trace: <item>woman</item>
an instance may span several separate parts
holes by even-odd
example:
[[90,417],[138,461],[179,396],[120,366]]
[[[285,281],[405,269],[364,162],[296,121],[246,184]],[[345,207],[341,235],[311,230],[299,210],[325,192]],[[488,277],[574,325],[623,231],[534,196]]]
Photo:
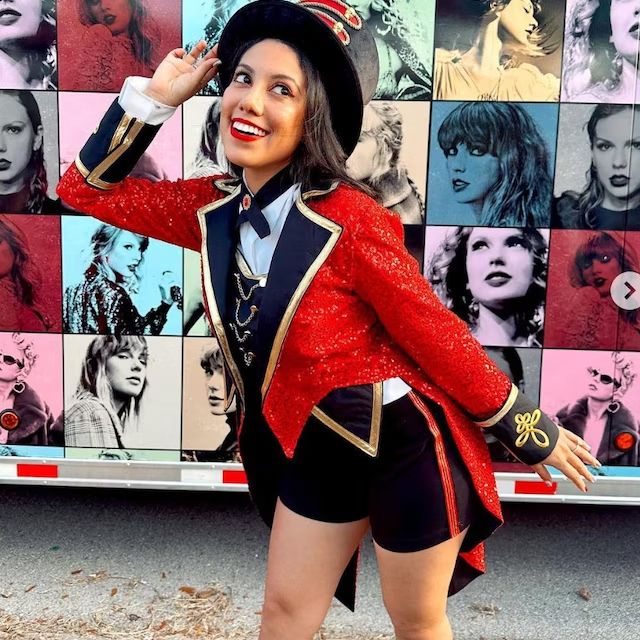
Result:
[[[487,226],[521,226],[548,227],[552,188],[552,175],[548,149],[533,119],[523,107],[518,104],[471,102],[460,104],[447,115],[438,130],[438,143],[445,157],[451,191],[449,196],[457,202],[468,206],[472,224]],[[451,213],[440,214],[429,214],[430,222],[451,223]]]
[[589,102],[636,103],[640,101],[640,92],[637,88],[638,80],[638,10],[635,2],[628,0],[578,0],[569,23],[572,28],[565,43],[565,57],[569,62],[563,71],[563,99],[579,102]]
[[362,128],[357,146],[347,161],[347,169],[350,176],[355,179],[361,181],[380,194],[383,206],[398,213],[404,224],[422,224],[424,216],[424,203],[413,180],[409,177],[407,169],[399,159],[403,143],[403,128],[402,115],[393,103],[389,102],[369,103],[365,108]]
[[121,449],[126,447],[127,437],[137,429],[141,404],[147,384],[146,374],[148,353],[145,339],[138,336],[98,336],[89,344],[83,364],[79,383],[70,406],[64,412],[64,444],[69,447],[93,447]]
[[427,271],[427,277],[445,304],[468,324],[474,336],[484,345],[497,346],[542,346],[547,268],[547,241],[537,229],[500,229],[476,227],[458,227],[433,256]]
[[48,183],[44,157],[43,126],[39,106],[30,91],[0,90],[0,211],[4,213],[56,213],[61,210],[59,201],[51,199],[47,196]]
[[[403,245],[401,221],[370,198],[346,173],[345,161],[357,143],[363,107],[376,90],[375,43],[356,12],[336,2],[293,3],[282,0],[257,0],[238,11],[227,24],[217,47],[201,58],[205,45],[171,52],[148,83],[129,79],[121,97],[127,109],[150,100],[159,110],[141,126],[142,136],[206,84],[219,70],[224,91],[220,129],[226,156],[242,177],[201,178],[174,184],[148,183],[127,178],[131,147],[113,149],[108,173],[101,170],[119,121],[130,116],[117,101],[62,182],[61,192],[79,208],[109,218],[125,218],[128,225],[202,252],[205,304],[225,359],[225,407],[235,398],[242,410],[239,445],[251,492],[262,517],[273,527],[260,640],[310,639],[319,628],[335,593],[353,609],[356,553],[364,533],[372,526],[386,603],[399,638],[452,637],[445,611],[447,591],[455,592],[482,569],[480,542],[501,520],[483,434],[469,422],[469,414],[505,438],[516,418],[495,419],[495,411],[524,415],[526,403],[488,359],[460,321],[438,302]],[[550,481],[541,459],[560,465],[585,490],[583,462],[597,463],[576,438],[538,413],[544,437],[539,445],[527,437],[516,450]],[[330,458],[336,474],[321,473]],[[106,191],[91,186],[100,183],[114,187]]]
[[640,425],[626,406],[622,403],[622,399],[633,385],[636,376],[632,361],[621,354],[613,352],[612,356],[613,362],[613,376],[609,367],[604,371],[591,367],[586,368],[589,376],[585,395],[574,402],[566,405],[557,411],[556,417],[561,424],[584,439],[597,454],[598,458],[603,464],[623,466],[638,466],[638,445]]
[[[68,33],[69,38],[60,38],[61,72],[61,89],[72,90],[118,91],[127,75],[151,76],[157,66],[156,47],[161,38],[161,32],[156,22],[150,14],[145,0],[76,0],[77,14],[82,26],[80,33]],[[78,57],[78,51],[82,51],[82,55]]]
[[56,0],[14,0],[9,4],[0,8],[0,88],[13,89],[57,89],[56,23]]
[[[518,56],[541,57],[550,54],[556,47],[544,30],[554,31],[553,24],[544,24],[543,9],[545,3],[537,0],[450,0],[438,5],[437,21],[456,48],[450,50],[435,48],[435,99],[456,100],[558,101],[561,82],[554,74],[542,72],[531,63],[518,63]],[[453,28],[446,29],[449,23],[455,25],[456,34],[452,34]]]
[[556,317],[549,314],[549,322],[545,346],[590,349],[640,350],[640,310],[623,310],[616,305],[610,294],[611,286],[616,277],[624,271],[640,271],[640,263],[633,247],[615,232],[601,232],[590,233],[578,247],[573,260],[568,266],[569,284],[574,289],[573,296],[566,296],[561,309],[571,308],[571,314],[561,313]]
[[37,266],[31,261],[28,241],[22,230],[13,223],[8,216],[0,216],[0,308],[2,312],[0,319],[0,331],[48,331],[53,324],[39,304],[40,296],[41,275]]
[[551,225],[558,228],[579,229],[640,230],[640,118],[636,119],[640,109],[637,105],[623,105],[601,104],[595,107],[586,126],[591,150],[591,164],[586,174],[587,184],[581,192],[566,191],[556,201]]
[[0,334],[0,445],[50,445],[49,432],[53,424],[53,417],[50,409],[33,388],[26,382],[38,358],[32,341],[28,336],[18,332]]
[[130,295],[137,293],[140,282],[139,272],[150,240],[146,237],[102,223],[94,232],[91,238],[91,262],[84,274],[83,280],[65,290],[63,313],[64,331],[75,333],[99,333],[160,335],[166,323],[168,312],[180,296],[172,271],[164,271],[159,286],[162,302],[143,316],[138,311]]

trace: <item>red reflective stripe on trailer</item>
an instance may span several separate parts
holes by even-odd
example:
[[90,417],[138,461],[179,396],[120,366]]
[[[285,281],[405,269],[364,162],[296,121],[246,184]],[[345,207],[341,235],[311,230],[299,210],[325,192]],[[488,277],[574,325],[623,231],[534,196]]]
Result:
[[224,469],[222,473],[222,478],[223,484],[247,484],[247,479],[245,471],[243,470]]
[[17,477],[31,477],[54,478],[58,478],[58,465],[38,464],[17,464]]
[[544,481],[521,481],[515,480],[515,494],[533,494],[554,495],[557,490],[557,483],[553,482],[551,487],[547,486]]

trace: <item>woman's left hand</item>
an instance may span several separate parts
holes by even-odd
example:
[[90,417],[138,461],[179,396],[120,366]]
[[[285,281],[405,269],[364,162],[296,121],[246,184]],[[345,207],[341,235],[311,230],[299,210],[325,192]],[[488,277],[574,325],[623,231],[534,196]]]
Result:
[[544,465],[551,465],[560,471],[582,491],[587,492],[586,479],[590,482],[596,482],[593,476],[588,470],[586,465],[591,465],[597,468],[601,467],[600,462],[591,454],[589,445],[577,435],[558,425],[560,433],[556,444],[551,454],[540,463],[531,466],[546,483],[552,482],[552,476]]

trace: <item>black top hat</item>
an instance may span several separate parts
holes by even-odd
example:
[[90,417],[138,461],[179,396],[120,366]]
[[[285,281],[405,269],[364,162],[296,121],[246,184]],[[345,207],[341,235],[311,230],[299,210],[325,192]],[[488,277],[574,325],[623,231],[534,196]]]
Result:
[[379,69],[378,55],[374,39],[361,18],[352,7],[341,0],[303,0],[296,2],[285,0],[255,0],[237,11],[228,21],[220,37],[217,53],[223,62],[219,72],[220,85],[223,91],[231,81],[234,70],[230,66],[240,48],[250,41],[268,38],[274,38],[291,44],[303,52],[317,69],[326,90],[330,104],[333,127],[344,151],[348,156],[357,144],[362,123],[363,107],[372,97],[377,85]]

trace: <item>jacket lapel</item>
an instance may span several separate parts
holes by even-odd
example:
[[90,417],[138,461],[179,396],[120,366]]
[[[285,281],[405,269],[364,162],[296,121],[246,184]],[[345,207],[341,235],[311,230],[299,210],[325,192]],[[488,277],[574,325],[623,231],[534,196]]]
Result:
[[213,328],[227,363],[233,382],[225,375],[225,406],[230,406],[233,398],[234,386],[239,392],[244,402],[244,388],[239,369],[233,357],[223,322],[228,301],[229,271],[232,265],[236,242],[235,222],[238,213],[240,186],[230,186],[226,181],[217,181],[216,186],[228,192],[228,196],[202,207],[197,213],[202,235],[202,246],[201,250],[202,262],[203,287],[205,302],[209,312]]
[[[341,226],[310,209],[302,198],[298,198],[288,215],[271,262],[258,328],[258,343],[261,350],[261,361],[266,363],[261,393],[263,401],[268,391],[283,344],[295,312],[306,290],[336,244],[342,232]],[[322,194],[327,191],[307,193],[303,197]]]

